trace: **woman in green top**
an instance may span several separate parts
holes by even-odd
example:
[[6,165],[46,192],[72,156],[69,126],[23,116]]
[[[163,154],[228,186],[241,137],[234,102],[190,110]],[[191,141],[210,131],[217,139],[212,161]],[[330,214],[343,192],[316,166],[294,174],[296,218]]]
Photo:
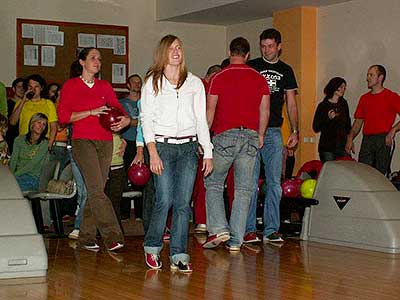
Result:
[[22,192],[27,191],[34,191],[39,189],[39,179],[42,168],[43,162],[48,152],[46,135],[48,130],[48,119],[46,115],[41,113],[35,113],[30,120],[28,132],[25,136],[18,136],[14,142],[13,151],[10,162],[10,167],[20,187]]

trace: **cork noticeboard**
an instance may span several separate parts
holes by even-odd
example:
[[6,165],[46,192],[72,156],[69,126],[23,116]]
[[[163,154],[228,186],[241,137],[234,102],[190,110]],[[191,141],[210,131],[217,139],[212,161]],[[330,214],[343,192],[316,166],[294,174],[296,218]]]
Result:
[[80,49],[91,46],[98,48],[102,57],[102,66],[99,78],[109,81],[114,88],[125,88],[129,64],[128,59],[129,47],[128,49],[129,42],[128,38],[129,30],[127,26],[104,25],[27,19],[17,19],[17,53],[16,57],[17,77],[24,77],[34,74],[39,74],[46,79],[48,83],[54,82],[62,84],[69,78],[71,64],[76,60]]

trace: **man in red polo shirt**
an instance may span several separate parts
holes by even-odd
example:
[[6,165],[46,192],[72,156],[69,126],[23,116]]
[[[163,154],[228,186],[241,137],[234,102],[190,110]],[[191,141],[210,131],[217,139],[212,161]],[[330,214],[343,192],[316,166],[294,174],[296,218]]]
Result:
[[359,161],[372,166],[385,175],[389,169],[391,161],[391,148],[396,132],[400,130],[400,122],[393,126],[397,114],[400,114],[400,98],[398,94],[383,87],[383,83],[386,77],[386,69],[381,65],[373,65],[368,69],[367,78],[368,87],[371,91],[361,96],[355,114],[355,120],[347,139],[346,150],[349,154],[354,151],[354,145],[353,140],[359,133],[363,126],[363,139],[359,154]]
[[[214,134],[213,140],[214,150],[214,170],[205,180],[206,194],[207,224],[209,235],[203,246],[205,248],[215,248],[222,242],[229,241],[226,248],[231,251],[239,251],[242,244],[253,185],[252,176],[258,149],[262,147],[265,133],[269,118],[269,90],[268,85],[263,76],[245,64],[249,57],[250,47],[248,41],[241,36],[231,41],[229,55],[230,65],[218,73],[211,79],[209,93],[207,99],[207,120]],[[223,197],[224,182],[229,169],[232,165],[234,166],[235,188],[235,199],[233,205],[229,225],[226,219]]]

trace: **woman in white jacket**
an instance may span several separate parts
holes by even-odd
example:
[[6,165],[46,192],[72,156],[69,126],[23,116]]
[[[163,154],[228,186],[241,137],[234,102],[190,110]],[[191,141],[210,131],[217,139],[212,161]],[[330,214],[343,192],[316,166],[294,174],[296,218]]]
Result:
[[142,111],[141,116],[144,138],[150,154],[150,168],[154,175],[156,196],[149,227],[144,239],[145,260],[147,265],[153,269],[159,269],[162,265],[159,254],[162,249],[163,243],[162,238],[169,208],[172,207],[172,222],[170,246],[171,269],[186,273],[192,272],[192,268],[187,250],[189,220],[191,213],[190,202],[195,178],[198,159],[198,149],[199,143],[204,151],[204,159],[203,168],[205,177],[212,171],[212,145],[210,141],[209,131],[206,120],[206,101],[204,88],[200,79],[187,71],[185,64],[182,43],[176,36],[168,35],[162,38],[156,49],[153,63],[146,75],[145,82],[142,92],[141,107]]

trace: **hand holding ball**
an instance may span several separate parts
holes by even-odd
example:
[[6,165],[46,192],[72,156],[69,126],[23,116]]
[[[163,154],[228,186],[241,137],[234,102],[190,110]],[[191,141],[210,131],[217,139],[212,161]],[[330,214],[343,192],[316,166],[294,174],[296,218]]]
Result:
[[120,120],[118,117],[124,116],[124,114],[119,108],[115,107],[112,107],[108,110],[107,110],[105,114],[100,114],[99,119],[101,126],[107,130],[111,130],[112,124],[119,122]]
[[149,168],[144,164],[132,164],[128,170],[128,178],[130,182],[134,185],[139,186],[145,185],[149,181],[151,176],[151,172]]

